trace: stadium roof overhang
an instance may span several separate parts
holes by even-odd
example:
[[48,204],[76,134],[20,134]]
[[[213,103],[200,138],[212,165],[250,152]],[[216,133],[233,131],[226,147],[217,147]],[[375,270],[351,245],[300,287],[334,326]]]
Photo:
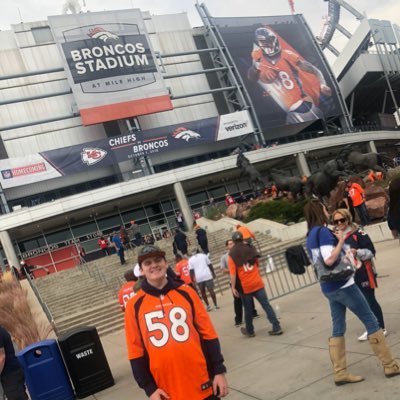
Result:
[[[115,214],[157,201],[168,196],[174,197],[173,184],[181,182],[186,193],[204,189],[220,182],[229,182],[239,177],[240,172],[236,166],[236,156],[229,156],[223,158],[196,164],[152,175],[67,197],[37,206],[26,208],[0,216],[0,223],[3,230],[7,230],[11,235],[13,239],[26,238],[36,234],[40,231],[51,231],[63,228],[70,223],[93,221],[93,215],[100,218]],[[373,131],[321,137],[258,150],[246,153],[246,157],[254,164],[264,177],[267,170],[272,167],[283,168],[293,164],[294,156],[302,152],[332,157],[339,148],[347,144],[358,143],[366,143],[372,140],[381,140],[398,142],[400,138],[400,131]]]
[[[369,72],[365,74],[354,90],[354,104],[353,115],[367,115],[377,113],[386,113],[391,114],[395,111],[393,103],[385,77],[381,71],[374,72]],[[400,104],[400,76],[395,79],[391,76],[391,85],[398,104]],[[350,102],[351,94],[347,98],[347,102]]]

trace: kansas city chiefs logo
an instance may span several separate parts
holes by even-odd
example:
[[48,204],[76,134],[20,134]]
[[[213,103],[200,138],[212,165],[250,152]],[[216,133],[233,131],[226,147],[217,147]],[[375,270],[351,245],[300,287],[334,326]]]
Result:
[[184,127],[179,127],[173,131],[172,136],[176,139],[182,139],[188,142],[193,139],[195,140],[201,138],[201,136],[200,134],[188,129]]
[[82,162],[89,166],[93,165],[99,162],[100,161],[107,155],[107,151],[104,150],[99,148],[84,148],[81,153],[81,156]]
[[109,40],[118,40],[119,38],[118,36],[100,27],[96,27],[89,30],[88,35],[89,36],[93,38],[102,40],[102,41],[106,42]]

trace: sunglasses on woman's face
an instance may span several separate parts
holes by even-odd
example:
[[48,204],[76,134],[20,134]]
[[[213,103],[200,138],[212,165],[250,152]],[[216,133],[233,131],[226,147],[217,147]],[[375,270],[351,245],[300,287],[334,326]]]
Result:
[[346,222],[346,219],[344,218],[340,218],[342,219],[334,219],[333,222],[336,226],[337,225],[342,224]]

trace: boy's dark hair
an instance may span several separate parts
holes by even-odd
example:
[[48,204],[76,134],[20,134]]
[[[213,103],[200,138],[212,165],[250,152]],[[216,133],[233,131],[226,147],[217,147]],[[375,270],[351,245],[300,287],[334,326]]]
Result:
[[132,281],[137,281],[138,279],[135,275],[133,269],[129,269],[131,270],[127,270],[124,274],[124,278],[125,278],[127,282]]

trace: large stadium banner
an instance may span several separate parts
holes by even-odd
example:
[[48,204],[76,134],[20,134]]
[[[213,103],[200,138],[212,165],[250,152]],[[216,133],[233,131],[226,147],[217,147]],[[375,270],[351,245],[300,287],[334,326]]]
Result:
[[266,17],[213,18],[216,24],[225,44],[233,59],[251,99],[259,120],[262,129],[266,129],[291,124],[306,122],[341,114],[340,104],[329,72],[323,61],[323,54],[310,35],[303,19],[298,16],[275,16]]
[[158,69],[140,9],[130,9],[107,12],[99,12],[53,16],[48,17],[53,34],[64,62],[64,67],[82,118],[83,124],[87,125],[173,109],[169,94]]
[[189,122],[179,125],[173,125],[146,131],[140,131],[133,133],[67,147],[43,152],[22,157],[0,160],[0,185],[5,189],[78,173],[88,171],[94,168],[107,166],[139,157],[159,154],[167,151],[180,150],[197,145],[214,143],[216,141],[229,139],[255,132],[248,111],[241,111],[206,119]]

